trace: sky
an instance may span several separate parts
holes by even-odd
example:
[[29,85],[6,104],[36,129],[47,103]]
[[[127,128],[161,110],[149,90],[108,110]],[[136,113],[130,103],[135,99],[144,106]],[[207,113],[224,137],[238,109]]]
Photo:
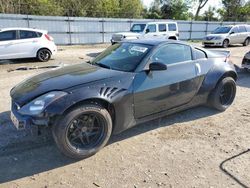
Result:
[[[209,6],[214,6],[212,7],[220,8],[221,6],[221,2],[218,0],[209,0],[205,7],[202,9],[201,13],[202,13],[206,10],[207,10]],[[148,7],[149,7],[154,0],[142,0],[145,6]],[[195,11],[195,7],[193,11],[195,14],[196,9]]]

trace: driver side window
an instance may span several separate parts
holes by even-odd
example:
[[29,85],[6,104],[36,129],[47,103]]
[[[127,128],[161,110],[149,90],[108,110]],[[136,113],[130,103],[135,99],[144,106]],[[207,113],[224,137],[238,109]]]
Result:
[[231,32],[236,33],[238,33],[238,27],[234,27]]
[[176,63],[181,62],[188,61],[192,60],[192,54],[191,49],[189,46],[180,44],[167,44],[167,45],[160,47],[155,54],[151,57],[151,61],[163,63],[167,65]]
[[147,33],[157,32],[156,31],[156,25],[154,24],[150,24],[152,25],[148,25],[147,29]]

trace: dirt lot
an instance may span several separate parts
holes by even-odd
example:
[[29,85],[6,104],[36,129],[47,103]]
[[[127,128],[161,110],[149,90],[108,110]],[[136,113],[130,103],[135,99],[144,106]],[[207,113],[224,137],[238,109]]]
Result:
[[[62,156],[58,151],[48,131],[44,131],[42,136],[33,136],[29,130],[16,132],[9,118],[10,102],[9,91],[15,84],[28,77],[49,69],[7,72],[8,69],[24,66],[34,67],[38,66],[80,63],[94,56],[103,49],[105,45],[99,46],[86,46],[60,47],[60,50],[53,60],[48,63],[38,63],[31,60],[20,60],[13,63],[1,61],[0,71],[0,187],[120,187],[246,187],[250,187],[250,73],[240,72],[239,76],[236,101],[224,114],[205,107],[199,107],[139,125],[117,136],[113,136],[109,144],[95,156],[81,161],[73,161]],[[240,65],[243,55],[248,51],[250,47],[235,46],[228,48],[232,54],[232,59],[236,65]]]

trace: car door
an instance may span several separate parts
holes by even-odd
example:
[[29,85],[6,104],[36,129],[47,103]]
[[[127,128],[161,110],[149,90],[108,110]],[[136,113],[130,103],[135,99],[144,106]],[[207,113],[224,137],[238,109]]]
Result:
[[144,38],[156,38],[158,36],[157,32],[157,28],[156,24],[151,24],[147,25],[147,27],[145,31],[147,32],[144,34]]
[[16,30],[10,30],[6,31],[0,32],[0,59],[12,59],[17,57],[20,50],[21,49],[16,48],[15,44],[16,40],[17,34]]
[[240,39],[239,43],[244,43],[244,42],[248,36],[248,34],[245,26],[239,26],[239,41]]
[[192,59],[192,51],[190,46],[181,44],[174,43],[162,46],[155,50],[148,63],[157,62],[163,63],[167,65],[167,70],[155,71],[143,71],[139,73],[135,76],[134,85],[134,106],[135,118],[139,119],[145,116],[164,111],[183,105],[191,101],[197,92],[199,88],[200,82],[199,76],[200,72],[200,66],[194,63]]
[[174,23],[169,23],[168,26],[168,32],[170,36],[178,36],[178,32],[177,25]]
[[230,34],[230,44],[235,44],[240,43],[241,40],[240,39],[239,31],[238,26],[234,26],[231,30],[229,36]]
[[39,37],[38,33],[34,31],[24,30],[19,30],[18,33],[18,37],[19,35],[17,42],[16,41],[16,46],[23,50],[20,51],[19,57],[22,58],[35,57],[38,49],[39,43]]
[[168,38],[167,31],[167,24],[161,23],[159,24],[158,25],[158,31],[160,36],[166,38]]

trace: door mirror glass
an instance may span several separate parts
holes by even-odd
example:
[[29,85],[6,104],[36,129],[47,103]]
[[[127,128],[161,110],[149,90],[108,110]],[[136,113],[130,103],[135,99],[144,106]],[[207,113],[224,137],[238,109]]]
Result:
[[154,62],[149,65],[149,69],[150,71],[154,71],[167,70],[167,65],[159,62]]
[[147,28],[145,34],[146,32],[146,34],[150,32],[149,28],[148,30]]

